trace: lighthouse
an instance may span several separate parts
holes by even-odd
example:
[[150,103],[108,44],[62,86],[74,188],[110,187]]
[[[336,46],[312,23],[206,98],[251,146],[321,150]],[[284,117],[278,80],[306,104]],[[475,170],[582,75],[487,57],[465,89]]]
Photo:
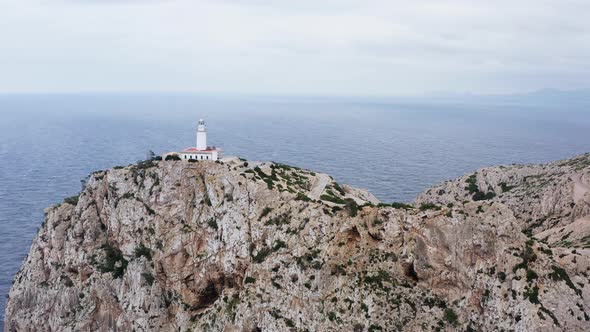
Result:
[[200,119],[197,126],[196,145],[196,149],[199,150],[207,150],[207,134],[204,120]]
[[210,160],[214,161],[218,160],[220,150],[216,148],[207,145],[207,135],[205,123],[204,119],[200,119],[197,124],[196,139],[196,146],[185,149],[178,153],[177,153],[183,161],[184,160],[191,161]]

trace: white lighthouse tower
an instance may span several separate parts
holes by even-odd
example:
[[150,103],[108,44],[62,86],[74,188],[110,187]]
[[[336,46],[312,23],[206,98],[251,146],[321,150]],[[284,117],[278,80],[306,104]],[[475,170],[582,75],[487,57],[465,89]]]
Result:
[[214,161],[218,160],[219,156],[220,150],[214,147],[207,146],[207,134],[204,120],[200,119],[197,126],[196,139],[196,146],[182,150],[182,151],[176,154],[183,160],[191,161],[210,160]]
[[205,124],[203,119],[200,119],[198,123],[197,129],[196,142],[196,148],[197,150],[202,151],[207,150],[207,136]]

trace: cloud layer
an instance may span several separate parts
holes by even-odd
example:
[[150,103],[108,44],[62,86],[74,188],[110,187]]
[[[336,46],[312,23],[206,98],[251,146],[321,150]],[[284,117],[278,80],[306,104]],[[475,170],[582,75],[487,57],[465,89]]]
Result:
[[0,0],[0,92],[160,91],[176,92],[267,94],[394,95],[440,91],[486,93],[504,93],[528,91],[543,88],[575,89],[590,88],[590,2],[583,0],[506,0],[484,1],[452,0],[400,1],[301,0],[297,1],[265,0],[226,1],[162,0],[143,1],[53,0]]

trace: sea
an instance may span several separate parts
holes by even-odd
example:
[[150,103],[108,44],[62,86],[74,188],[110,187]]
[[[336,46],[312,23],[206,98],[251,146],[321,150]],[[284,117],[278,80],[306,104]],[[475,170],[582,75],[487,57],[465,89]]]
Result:
[[563,99],[538,102],[471,98],[465,100],[407,99],[383,98],[202,96],[186,94],[74,94],[70,95],[0,95],[0,314],[0,331],[3,324],[4,306],[13,280],[44,218],[43,209],[81,191],[81,180],[94,171],[146,159],[150,151],[159,154],[194,146],[196,122],[202,117],[207,122],[209,143],[223,150],[223,155],[234,155],[251,160],[279,162],[330,174],[340,183],[368,189],[382,202],[409,201],[431,186],[486,166],[519,163],[539,163],[566,158],[590,151],[590,103],[576,103]]

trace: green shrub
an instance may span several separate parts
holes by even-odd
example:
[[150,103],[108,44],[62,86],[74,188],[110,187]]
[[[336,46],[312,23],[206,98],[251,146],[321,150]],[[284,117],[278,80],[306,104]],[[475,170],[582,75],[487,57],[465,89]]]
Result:
[[[559,327],[560,325],[559,321],[557,319],[553,313],[553,312],[549,310],[543,306],[541,306],[540,309],[542,311],[546,314],[551,317],[555,325]],[[586,320],[588,320],[587,318]],[[540,316],[540,313],[539,314]]]
[[262,263],[271,252],[272,251],[268,248],[263,248],[258,251],[257,255],[253,257],[253,261],[256,263]]
[[287,248],[287,246],[285,242],[279,239],[280,240],[276,240],[274,244],[272,249],[276,252],[282,248]]
[[476,201],[488,200],[493,198],[497,195],[493,192],[488,192],[486,193],[479,191],[472,196],[472,198],[475,202]]
[[467,185],[468,184],[465,188],[471,195],[472,193],[472,198],[474,201],[478,201],[491,199],[495,197],[496,195],[495,193],[490,191],[490,192],[485,193],[480,190],[476,183],[477,182],[475,174],[469,177],[466,181]]
[[260,217],[261,218],[262,218],[269,214],[272,210],[273,209],[269,207],[265,207],[262,211]]
[[345,192],[337,182],[333,182],[333,186],[335,190],[336,189],[343,197],[345,194]]
[[308,202],[312,200],[306,195],[300,192],[298,192],[296,197],[296,201],[297,200]]
[[423,203],[419,206],[419,210],[421,211],[432,210],[441,210],[441,207],[438,206],[432,203],[428,202],[424,203]]
[[247,276],[244,281],[245,284],[248,284],[255,283],[256,279],[252,277],[248,276]]
[[549,277],[555,281],[559,281],[562,280],[566,282],[566,284],[578,294],[580,295],[582,294],[581,290],[577,289],[569,277],[569,276],[566,271],[562,268],[555,265],[552,266],[553,272],[549,274]]
[[480,191],[476,183],[477,182],[475,173],[474,175],[469,176],[469,177],[466,181],[467,185],[468,184],[465,188],[470,194],[473,194]]
[[526,277],[528,282],[532,282],[531,281],[538,278],[538,274],[533,270],[529,269],[527,269]]
[[[149,169],[149,168],[157,166],[157,163],[155,163],[155,159],[151,159],[147,160],[138,162],[134,167],[136,169]],[[160,158],[161,160],[161,157]]]
[[79,195],[74,196],[68,197],[64,199],[64,203],[70,204],[76,206],[79,200]]
[[113,246],[109,243],[107,243],[101,247],[105,253],[105,258],[103,263],[98,266],[99,270],[103,273],[111,272],[114,278],[118,278],[122,277],[126,270],[128,262],[124,257],[122,253],[119,248]]
[[152,286],[155,279],[153,275],[149,272],[143,272],[145,273],[141,273],[141,277],[143,277],[145,281],[146,281],[148,285]]
[[504,182],[503,182],[499,184],[502,190],[502,192],[507,192],[514,188],[516,186],[510,186],[508,185]]
[[328,319],[331,321],[333,321],[337,319],[337,316],[335,312],[329,312],[328,315]]
[[152,250],[144,245],[144,244],[140,242],[140,243],[135,249],[134,253],[136,258],[143,256],[150,261],[152,260]]
[[535,285],[532,289],[528,287],[526,287],[524,294],[523,293],[524,298],[528,298],[530,302],[534,304],[540,304],[538,296],[539,294],[539,288]]
[[216,230],[218,230],[218,225],[215,218],[211,218],[207,220],[207,225],[213,229]]
[[346,205],[346,209],[351,217],[353,217],[357,216],[359,207],[358,206],[356,202],[351,198],[347,198],[344,200]]
[[372,225],[373,226],[375,227],[376,226],[382,225],[384,221],[380,219],[377,218],[373,220]]
[[304,254],[303,256],[295,257],[296,262],[301,269],[305,269],[309,266],[313,267],[313,268],[317,269],[321,268],[322,264],[322,262],[316,259],[319,257],[320,251],[319,249],[314,249]]
[[334,196],[326,194],[324,194],[320,196],[321,201],[322,200],[332,202],[338,204],[346,204],[346,202],[341,198]]
[[61,278],[63,280],[66,287],[73,287],[74,285],[74,284],[70,277],[66,276],[67,275],[62,275]]
[[384,331],[383,330],[383,328],[381,326],[374,324],[373,324],[369,326],[368,332]]
[[393,208],[400,209],[412,209],[415,208],[411,205],[400,202],[392,202],[391,205]]
[[458,323],[458,316],[454,311],[454,310],[450,308],[446,308],[444,312],[444,318],[447,322],[453,326],[456,326]]
[[131,199],[135,198],[135,194],[131,192],[127,192],[121,196],[119,200],[126,199]]
[[280,226],[285,224],[289,224],[290,222],[290,216],[288,213],[284,213],[271,218],[265,222],[265,225],[269,226],[272,225]]
[[537,258],[537,256],[529,245],[526,245],[520,257],[522,260],[522,262],[518,264],[513,267],[513,272],[515,272],[520,269],[523,268],[528,269],[528,263],[530,262],[534,262]]
[[256,166],[254,169],[255,172],[263,179],[267,178],[268,176],[267,174],[262,171],[260,167]]
[[390,273],[387,271],[383,270],[379,270],[375,273],[377,274],[366,275],[363,280],[366,284],[373,284],[377,286],[381,289],[384,289],[384,282],[393,283],[393,280]]
[[170,154],[165,157],[165,161],[179,161],[182,159],[176,154]]

